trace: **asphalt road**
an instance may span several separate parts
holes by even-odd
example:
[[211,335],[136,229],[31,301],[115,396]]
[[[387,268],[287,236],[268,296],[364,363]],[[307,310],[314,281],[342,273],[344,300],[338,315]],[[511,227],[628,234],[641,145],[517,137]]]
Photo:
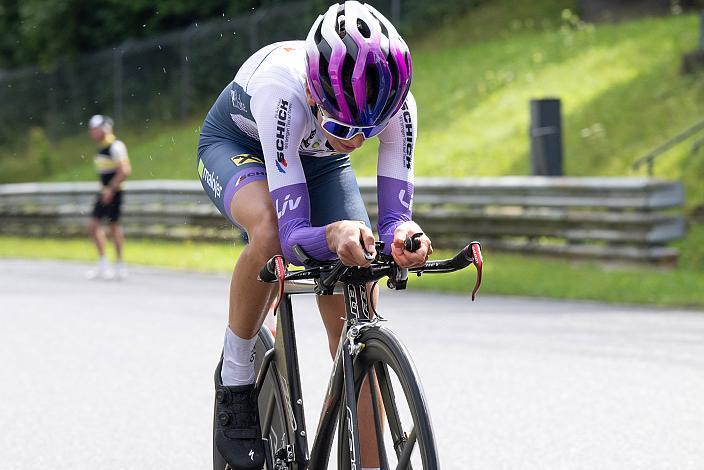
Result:
[[[639,308],[588,303],[482,296],[473,304],[464,296],[384,292],[380,309],[413,353],[430,405],[444,469],[704,469],[704,312]],[[209,469],[211,452],[212,372],[220,351],[226,315],[228,277],[134,268],[127,282],[85,281],[86,264],[43,261],[0,260],[0,469],[136,469]],[[329,368],[323,329],[310,297],[295,300],[305,402],[310,430],[314,430]]]

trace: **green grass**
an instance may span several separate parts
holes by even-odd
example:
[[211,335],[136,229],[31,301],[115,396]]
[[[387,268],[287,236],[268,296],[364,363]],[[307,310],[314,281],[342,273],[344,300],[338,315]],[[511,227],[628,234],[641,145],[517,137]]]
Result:
[[[650,18],[616,24],[591,25],[582,23],[568,10],[574,2],[567,0],[542,0],[529,4],[497,0],[453,20],[420,38],[411,39],[414,61],[413,92],[419,104],[419,134],[416,153],[416,173],[420,176],[491,176],[529,173],[529,99],[556,96],[562,99],[566,175],[634,175],[630,167],[634,159],[700,119],[704,96],[704,75],[683,76],[680,72],[682,54],[697,47],[699,22],[696,14]],[[149,129],[128,129],[119,133],[129,146],[134,169],[132,179],[194,178],[195,147],[204,109],[186,123],[159,124]],[[0,182],[40,179],[57,181],[94,179],[91,163],[92,144],[84,134],[52,144],[49,158],[45,139],[39,131],[16,149],[0,151]],[[704,152],[690,157],[687,142],[658,161],[656,175],[685,180],[689,205],[704,202],[704,189],[697,176],[704,173]],[[360,176],[376,173],[376,143],[372,141],[353,155],[353,165]],[[41,168],[51,166],[52,172],[47,178]]]
[[[224,272],[231,271],[243,246],[230,243],[207,243],[203,242],[130,239],[126,245],[124,256],[126,264],[171,268],[181,270],[205,272]],[[0,258],[52,259],[84,261],[97,261],[96,249],[88,238],[78,239],[28,238],[0,236]],[[108,245],[107,250],[108,258],[112,258],[112,246]]]
[[[605,268],[596,264],[572,263],[566,261],[532,258],[487,252],[485,256],[485,271],[481,294],[502,294],[576,299],[671,306],[704,307],[704,273],[693,270],[686,265],[673,270],[609,266]],[[194,271],[230,273],[242,247],[227,243],[203,243],[136,240],[128,240],[125,257],[127,264],[155,266]],[[94,248],[87,239],[58,240],[54,239],[31,239],[15,237],[0,237],[0,257],[27,258],[51,258],[69,260],[94,261],[96,257]],[[413,289],[425,289],[469,294],[474,283],[474,269],[447,275],[427,275],[420,278],[412,276],[408,285]],[[452,254],[442,250],[434,258],[448,257]],[[704,242],[704,228],[696,235]]]

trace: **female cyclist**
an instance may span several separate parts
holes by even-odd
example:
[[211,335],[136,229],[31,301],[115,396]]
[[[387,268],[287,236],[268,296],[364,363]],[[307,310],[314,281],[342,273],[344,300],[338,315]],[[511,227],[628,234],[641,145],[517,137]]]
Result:
[[[430,239],[423,235],[419,251],[406,252],[402,240],[423,230],[410,219],[413,190],[413,155],[417,125],[415,101],[409,91],[411,80],[411,57],[407,46],[391,23],[372,6],[351,1],[334,5],[315,21],[305,41],[280,42],[264,47],[249,58],[218,97],[204,121],[198,147],[198,171],[205,191],[224,216],[247,231],[249,242],[235,264],[230,286],[229,321],[224,340],[223,358],[216,371],[216,447],[233,468],[262,468],[264,455],[256,403],[254,399],[254,348],[257,335],[274,295],[273,287],[257,281],[257,274],[268,258],[281,253],[289,263],[300,264],[291,248],[298,243],[309,256],[321,260],[339,259],[348,266],[368,266],[365,252],[374,255],[374,236],[348,156],[371,137],[379,137],[378,170],[378,236],[399,265],[409,267],[423,264],[432,250]],[[327,332],[331,354],[336,351],[345,309],[342,295],[318,297],[318,305]],[[371,430],[362,436],[362,467],[378,468],[369,399],[360,405],[360,427]]]

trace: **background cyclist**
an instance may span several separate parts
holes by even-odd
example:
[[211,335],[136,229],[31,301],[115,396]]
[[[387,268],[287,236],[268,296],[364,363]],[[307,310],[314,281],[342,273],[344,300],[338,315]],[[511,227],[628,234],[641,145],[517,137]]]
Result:
[[[223,359],[216,370],[216,446],[227,462],[235,468],[262,468],[264,457],[254,394],[254,351],[256,336],[274,294],[272,286],[256,281],[259,270],[272,255],[283,253],[289,263],[299,264],[291,248],[298,243],[311,257],[322,260],[339,258],[348,266],[368,266],[364,251],[374,254],[374,237],[348,156],[371,137],[379,137],[378,172],[379,237],[400,266],[421,265],[432,251],[429,237],[422,236],[420,251],[404,252],[403,239],[423,230],[410,219],[413,190],[413,155],[417,126],[415,101],[409,91],[411,79],[411,59],[409,49],[390,22],[371,6],[350,1],[332,6],[314,22],[306,40],[272,44],[255,53],[240,68],[233,81],[226,86],[204,120],[199,142],[197,168],[203,187],[223,215],[246,230],[250,240],[235,265],[230,286],[229,321],[224,340]],[[331,353],[335,352],[343,325],[344,299],[340,295],[317,298]],[[360,403],[360,428],[370,430],[361,436],[363,468],[379,467],[368,396],[365,403]]]

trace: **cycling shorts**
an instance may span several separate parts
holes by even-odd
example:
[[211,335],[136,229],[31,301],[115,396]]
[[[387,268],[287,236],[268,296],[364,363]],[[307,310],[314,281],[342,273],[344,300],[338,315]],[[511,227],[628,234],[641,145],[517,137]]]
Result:
[[[251,182],[266,179],[266,171],[262,151],[249,143],[235,141],[231,139],[208,137],[207,139],[201,138],[197,161],[197,170],[203,187],[208,196],[222,214],[233,224],[237,225],[230,213],[231,201],[238,190]],[[319,227],[341,220],[362,220],[370,229],[371,226],[348,155],[318,157],[300,156],[306,178],[311,208],[311,226]]]

